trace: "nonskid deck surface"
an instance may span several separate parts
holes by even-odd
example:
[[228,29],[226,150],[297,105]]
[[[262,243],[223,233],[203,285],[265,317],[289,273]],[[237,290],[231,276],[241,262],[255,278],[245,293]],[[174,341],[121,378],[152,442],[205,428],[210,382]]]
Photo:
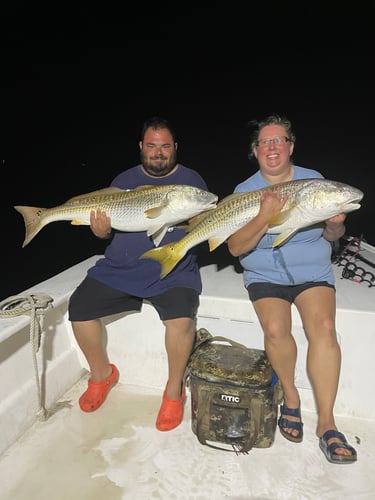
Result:
[[358,462],[350,465],[333,465],[327,462],[319,448],[315,434],[316,414],[302,410],[305,435],[302,444],[287,442],[276,429],[274,444],[270,448],[252,449],[247,455],[214,449],[200,443],[191,428],[190,394],[188,390],[183,423],[173,431],[163,433],[156,430],[155,420],[162,396],[157,390],[119,384],[112,389],[105,404],[94,413],[86,414],[79,409],[77,399],[86,386],[86,376],[61,399],[61,408],[44,421],[39,421],[0,458],[1,500],[135,500],[236,499],[273,500],[335,499],[369,500],[374,498],[375,480],[372,461],[375,453],[375,429],[372,421],[337,418],[339,428],[358,452]]

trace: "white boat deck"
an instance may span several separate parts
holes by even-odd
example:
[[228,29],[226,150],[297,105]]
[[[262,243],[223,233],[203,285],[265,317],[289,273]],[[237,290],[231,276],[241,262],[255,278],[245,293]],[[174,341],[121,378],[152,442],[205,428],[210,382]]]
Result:
[[160,391],[150,391],[120,383],[111,391],[105,404],[93,414],[81,413],[76,400],[87,385],[84,378],[60,400],[72,404],[56,412],[46,421],[38,422],[4,454],[0,462],[1,500],[8,500],[194,500],[244,499],[259,500],[335,500],[339,499],[370,500],[375,499],[375,480],[372,461],[375,453],[375,422],[357,419],[337,418],[340,429],[357,449],[359,460],[351,465],[333,465],[327,462],[319,448],[314,432],[316,417],[313,412],[303,412],[305,436],[303,443],[295,444],[285,440],[277,430],[274,444],[269,448],[250,450],[247,455],[237,455],[233,452],[218,450],[200,444],[191,429],[189,396],[186,403],[183,423],[173,431],[162,433],[156,430],[154,423],[160,403]]
[[[45,319],[45,335],[38,359],[43,398],[49,413],[46,419],[36,418],[35,381],[28,339],[29,321],[26,316],[10,319],[0,319],[0,378],[7,381],[0,389],[0,415],[2,434],[0,438],[0,500],[155,500],[253,499],[258,500],[333,500],[375,500],[375,478],[372,459],[375,455],[375,401],[373,397],[373,362],[375,350],[375,288],[341,278],[342,268],[335,266],[337,278],[337,329],[343,353],[342,372],[336,406],[337,425],[358,452],[358,460],[355,464],[337,465],[328,463],[319,448],[315,434],[316,414],[310,385],[305,372],[306,342],[298,315],[294,314],[293,332],[299,345],[296,380],[301,396],[305,440],[298,445],[285,440],[276,429],[275,440],[270,448],[255,448],[244,454],[214,449],[200,443],[191,428],[190,392],[188,388],[183,424],[165,434],[156,430],[155,422],[166,377],[166,362],[163,340],[163,329],[152,307],[145,304],[141,314],[112,318],[106,321],[110,359],[120,368],[120,380],[110,393],[105,404],[94,413],[84,414],[78,407],[78,397],[86,388],[88,374],[85,363],[75,345],[66,316],[67,299],[97,255],[24,293],[45,292],[54,297],[54,310]],[[242,278],[229,266],[219,270],[213,264],[202,268],[204,285],[197,327],[205,327],[214,335],[223,335],[253,347],[262,347],[262,334],[242,284]]]

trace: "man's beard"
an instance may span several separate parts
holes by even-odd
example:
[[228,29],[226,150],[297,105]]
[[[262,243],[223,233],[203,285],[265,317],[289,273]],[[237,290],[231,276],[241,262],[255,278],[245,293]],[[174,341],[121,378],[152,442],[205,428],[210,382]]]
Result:
[[[140,156],[141,162],[145,171],[151,175],[157,177],[161,177],[166,175],[172,171],[176,165],[177,161],[177,155],[175,151],[169,158],[162,155],[157,155],[153,156],[148,160],[143,152],[141,150]],[[155,161],[160,160],[162,161]]]

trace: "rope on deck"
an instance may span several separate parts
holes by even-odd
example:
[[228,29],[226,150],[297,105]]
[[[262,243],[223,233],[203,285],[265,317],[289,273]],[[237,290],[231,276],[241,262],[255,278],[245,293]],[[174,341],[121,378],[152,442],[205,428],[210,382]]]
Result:
[[27,315],[31,317],[30,328],[30,342],[32,349],[34,367],[38,396],[38,401],[39,407],[37,413],[37,417],[41,420],[46,420],[47,416],[47,412],[41,401],[41,394],[40,381],[39,377],[37,359],[36,355],[41,345],[41,335],[43,328],[44,316],[52,307],[53,298],[44,293],[34,293],[25,295],[14,295],[0,302],[0,318],[9,318],[23,315]]

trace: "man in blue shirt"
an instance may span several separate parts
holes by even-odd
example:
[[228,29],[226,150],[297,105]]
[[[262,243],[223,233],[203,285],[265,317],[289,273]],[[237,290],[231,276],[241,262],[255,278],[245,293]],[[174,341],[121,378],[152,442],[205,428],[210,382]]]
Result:
[[[70,297],[69,316],[75,337],[88,362],[91,374],[86,392],[79,399],[80,408],[86,412],[93,412],[102,405],[109,391],[118,380],[119,374],[117,367],[110,363],[102,341],[103,337],[101,318],[109,315],[141,309],[143,300],[147,299],[153,305],[165,327],[165,343],[168,361],[168,379],[163,395],[162,403],[156,421],[156,428],[161,431],[169,431],[182,422],[185,396],[184,375],[195,337],[197,312],[202,285],[195,251],[190,251],[174,270],[164,279],[160,281],[160,264],[150,259],[138,259],[141,254],[155,246],[145,232],[121,232],[112,230],[110,218],[101,210],[91,212],[91,229],[98,238],[112,238],[103,255],[88,272],[86,277]],[[110,185],[124,189],[132,189],[142,185],[186,184],[207,190],[206,183],[197,172],[177,162],[177,144],[174,133],[169,123],[162,118],[154,117],[144,123],[139,144],[141,163],[119,174]],[[178,240],[186,234],[182,228],[172,227],[165,235],[161,244]]]

